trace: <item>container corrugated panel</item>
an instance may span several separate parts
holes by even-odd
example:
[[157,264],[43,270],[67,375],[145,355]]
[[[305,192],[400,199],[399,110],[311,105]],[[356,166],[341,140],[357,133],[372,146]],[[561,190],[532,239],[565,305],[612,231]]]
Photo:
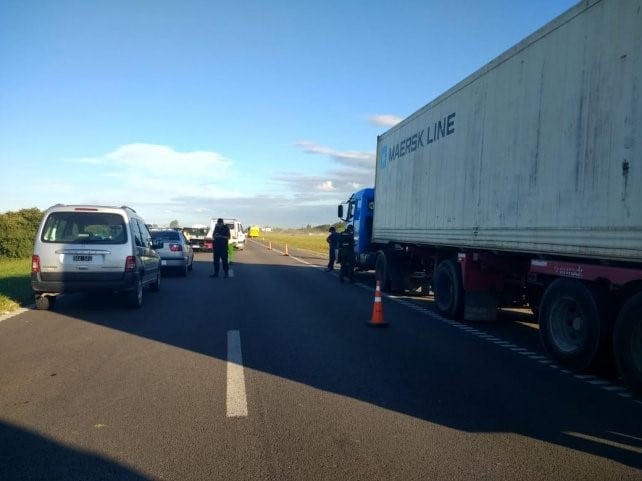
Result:
[[378,138],[375,207],[373,235],[375,242],[398,242],[642,261],[642,0],[592,0],[578,4]]

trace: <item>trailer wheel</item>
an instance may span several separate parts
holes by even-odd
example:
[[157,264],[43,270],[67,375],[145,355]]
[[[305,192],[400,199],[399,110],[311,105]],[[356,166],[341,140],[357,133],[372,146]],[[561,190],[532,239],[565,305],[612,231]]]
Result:
[[390,272],[387,258],[383,251],[378,251],[377,254],[375,264],[375,278],[380,284],[381,289],[385,292],[389,292],[391,287],[391,283]]
[[616,363],[620,374],[627,385],[638,395],[642,395],[642,292],[633,296],[624,304],[617,318],[613,339],[613,345]]
[[585,370],[595,365],[599,355],[603,350],[606,338],[607,326],[604,310],[604,301],[597,291],[591,289],[581,282],[576,280],[563,278],[555,281],[548,287],[544,294],[539,307],[539,326],[540,338],[546,353],[560,364],[573,370],[580,371]]
[[441,262],[438,266],[434,285],[435,301],[438,311],[443,315],[451,319],[458,318],[463,314],[464,302],[464,291],[461,272],[459,265],[456,260],[448,259]]

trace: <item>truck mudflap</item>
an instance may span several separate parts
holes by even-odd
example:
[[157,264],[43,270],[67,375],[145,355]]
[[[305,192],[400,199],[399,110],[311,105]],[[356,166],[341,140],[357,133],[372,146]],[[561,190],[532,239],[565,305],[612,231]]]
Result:
[[476,252],[472,253],[458,253],[457,261],[461,269],[462,285],[464,293],[463,298],[463,320],[478,321],[496,321],[501,294],[505,290],[505,277],[508,272],[521,273],[525,276],[528,269],[528,263],[512,257],[506,257],[484,252]]

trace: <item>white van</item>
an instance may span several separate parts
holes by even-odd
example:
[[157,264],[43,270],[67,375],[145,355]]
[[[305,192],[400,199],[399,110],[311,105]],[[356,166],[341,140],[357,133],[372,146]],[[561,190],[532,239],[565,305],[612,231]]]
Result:
[[[230,230],[231,237],[229,242],[238,250],[243,250],[245,247],[246,239],[246,235],[242,225],[237,219],[230,219],[223,218],[224,223]],[[212,218],[209,230],[205,238],[205,250],[213,250],[213,233],[217,222],[217,218]]]
[[121,291],[129,307],[138,308],[142,305],[143,288],[147,287],[156,292],[160,287],[161,264],[160,255],[155,251],[163,246],[162,241],[153,240],[143,219],[130,207],[112,207],[88,205],[57,205],[48,209],[44,214],[36,236],[32,260],[31,281],[37,309],[52,309],[57,295],[64,293],[96,291]]

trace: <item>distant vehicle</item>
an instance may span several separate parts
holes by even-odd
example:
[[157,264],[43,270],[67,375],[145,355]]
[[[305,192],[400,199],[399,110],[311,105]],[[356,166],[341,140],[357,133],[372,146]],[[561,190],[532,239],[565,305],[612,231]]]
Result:
[[64,293],[95,291],[120,291],[131,308],[142,307],[143,288],[148,287],[157,292],[160,286],[160,256],[155,250],[162,248],[162,242],[153,240],[144,220],[130,207],[111,207],[88,205],[56,205],[46,210],[37,232],[32,259],[31,284],[34,291],[36,308],[40,310],[52,309],[57,295]]
[[184,233],[193,250],[199,252],[197,251],[205,250],[205,239],[208,231],[208,227],[204,225],[197,225],[195,226],[182,228]]
[[161,229],[157,230],[152,230],[151,233],[153,239],[162,241],[163,247],[157,250],[161,258],[161,269],[165,271],[170,270],[175,270],[183,276],[187,276],[187,270],[191,271],[193,267],[193,260],[194,252],[188,241],[180,230],[170,229]]
[[251,226],[248,231],[248,237],[253,238],[259,237],[260,233],[260,228],[257,226]]
[[[229,242],[238,250],[244,250],[245,246],[246,236],[242,224],[236,219],[227,219],[223,218],[224,223],[230,230],[231,237]],[[217,219],[218,218],[212,218],[210,227],[206,236],[205,239],[204,245],[207,250],[213,250],[213,234]]]

